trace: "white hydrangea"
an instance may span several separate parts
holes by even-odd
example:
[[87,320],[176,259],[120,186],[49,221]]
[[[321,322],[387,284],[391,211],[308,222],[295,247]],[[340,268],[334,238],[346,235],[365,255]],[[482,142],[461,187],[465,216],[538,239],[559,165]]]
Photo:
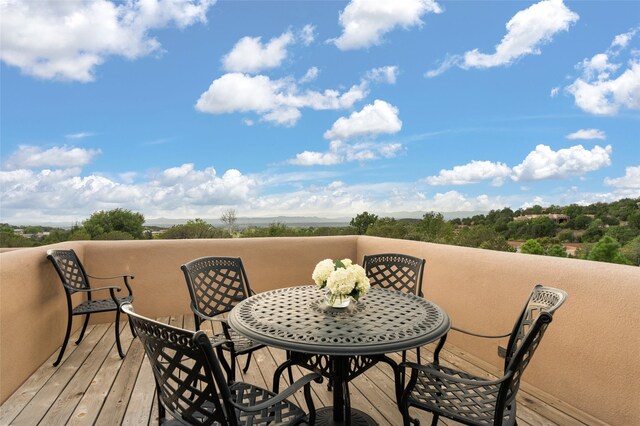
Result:
[[327,280],[327,287],[333,294],[340,295],[347,295],[352,292],[356,282],[355,283],[354,277],[350,269],[339,268],[331,274]]
[[330,275],[334,272],[335,268],[334,262],[330,259],[325,259],[317,264],[312,274],[312,278],[317,285],[321,288],[325,286],[328,279]]
[[325,259],[317,264],[313,272],[312,277],[314,281],[320,288],[327,287],[333,295],[341,297],[350,295],[357,299],[358,297],[362,296],[368,292],[370,288],[370,282],[363,267],[354,263],[349,259],[343,259],[339,261],[344,267],[335,267],[336,263],[329,259]]

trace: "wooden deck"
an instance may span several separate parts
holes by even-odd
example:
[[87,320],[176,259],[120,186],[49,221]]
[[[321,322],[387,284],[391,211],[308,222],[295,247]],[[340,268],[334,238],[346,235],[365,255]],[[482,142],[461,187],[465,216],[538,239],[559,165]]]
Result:
[[[0,407],[0,425],[127,425],[157,425],[157,411],[153,376],[139,339],[133,339],[127,325],[122,322],[122,345],[127,354],[125,359],[120,359],[115,348],[113,324],[102,324],[90,326],[82,343],[77,346],[71,342],[59,367],[52,367],[57,351]],[[390,367],[384,364],[378,364],[350,383],[351,400],[352,406],[368,413],[381,425],[402,425],[402,420],[394,400],[393,379]],[[519,392],[518,409],[518,423],[522,425],[558,425],[603,424],[597,420],[525,384]],[[238,378],[270,389],[274,370],[286,357],[282,350],[266,348],[256,351],[248,374],[238,373]],[[443,361],[470,372],[492,377],[493,368],[448,344],[442,354]],[[313,385],[316,408],[331,405],[331,395],[325,383]],[[176,326],[193,329],[193,318],[189,315],[158,319]],[[414,410],[423,425],[429,425],[432,417],[427,413]],[[300,406],[305,407],[301,390],[295,397]],[[439,424],[454,425],[458,423],[445,420]],[[296,377],[303,372],[297,371]]]

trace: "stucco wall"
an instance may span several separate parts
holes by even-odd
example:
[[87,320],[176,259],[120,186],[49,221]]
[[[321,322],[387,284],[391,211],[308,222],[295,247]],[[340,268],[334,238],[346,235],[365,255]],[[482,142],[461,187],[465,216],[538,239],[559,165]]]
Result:
[[[63,288],[53,267],[46,257],[47,248],[74,248],[88,273],[95,276],[110,276],[127,273],[135,274],[132,285],[136,310],[142,314],[153,317],[189,313],[189,295],[180,265],[195,258],[216,255],[242,257],[251,286],[257,292],[282,287],[312,283],[310,276],[316,262],[328,257],[343,258],[356,256],[356,236],[343,237],[251,239],[126,241],[100,241],[63,243],[45,247],[23,249],[0,254],[0,402],[5,400],[53,353],[57,351],[63,340],[67,318],[66,303]],[[91,316],[91,323],[113,321],[113,312]],[[123,287],[122,279],[110,281],[94,281],[92,286],[117,285]],[[83,316],[74,319],[74,330],[80,326]]]
[[[565,289],[570,298],[558,312],[524,377],[525,381],[604,421],[618,425],[640,424],[637,407],[640,403],[640,369],[640,326],[636,318],[640,305],[640,269],[603,263],[499,252],[391,239],[354,237],[283,238],[206,240],[73,242],[46,247],[24,249],[0,254],[0,402],[4,400],[58,348],[62,341],[66,324],[66,309],[63,291],[56,273],[45,257],[47,248],[74,248],[91,275],[136,274],[133,284],[136,310],[151,317],[188,313],[188,294],[179,265],[198,257],[213,255],[241,256],[252,287],[258,292],[281,287],[311,283],[310,273],[317,262],[325,258],[351,258],[361,262],[365,253],[400,252],[427,259],[423,288],[426,297],[443,307],[450,315],[455,325],[482,333],[509,332],[533,285],[540,283]],[[452,334],[448,341],[498,367],[503,361],[497,357],[496,343]],[[95,321],[113,321],[113,313],[95,317]],[[74,323],[76,329],[81,323],[79,318]]]
[[[640,354],[640,324],[637,319],[640,308],[640,268],[588,261],[482,250],[460,247],[362,236],[358,243],[358,260],[368,253],[395,252],[426,258],[423,286],[425,297],[443,307],[451,317],[454,326],[479,333],[496,335],[510,332],[533,286],[539,284],[560,288],[569,294],[568,300],[557,312],[522,380],[608,423],[619,425],[640,424]],[[507,339],[495,340],[479,339],[451,332],[447,341],[500,368],[504,361],[497,356],[498,341],[505,347]]]

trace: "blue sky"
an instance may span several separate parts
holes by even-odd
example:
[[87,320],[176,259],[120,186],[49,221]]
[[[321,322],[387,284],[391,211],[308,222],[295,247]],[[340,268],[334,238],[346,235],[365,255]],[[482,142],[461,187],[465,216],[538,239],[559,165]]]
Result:
[[607,202],[640,195],[640,3],[633,1],[442,1],[279,1],[147,0],[125,2],[0,0],[1,47],[1,221],[15,224],[82,221],[95,211],[120,207],[144,213],[146,218],[217,218],[226,209],[235,208],[239,216],[292,216],[351,217],[365,210],[382,216],[396,212],[431,211],[472,211],[556,204]]

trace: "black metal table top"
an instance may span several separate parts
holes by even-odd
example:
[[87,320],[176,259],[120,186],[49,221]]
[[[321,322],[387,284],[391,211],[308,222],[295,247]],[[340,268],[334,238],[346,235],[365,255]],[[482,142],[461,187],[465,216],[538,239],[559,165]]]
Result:
[[324,303],[324,291],[314,286],[302,286],[279,289],[258,294],[239,303],[231,312],[228,319],[229,325],[239,333],[259,343],[294,351],[314,354],[337,355],[372,355],[401,351],[425,345],[444,335],[450,329],[450,321],[446,312],[432,302],[414,295],[406,293],[373,288],[357,302],[353,301],[347,308],[331,308]]

